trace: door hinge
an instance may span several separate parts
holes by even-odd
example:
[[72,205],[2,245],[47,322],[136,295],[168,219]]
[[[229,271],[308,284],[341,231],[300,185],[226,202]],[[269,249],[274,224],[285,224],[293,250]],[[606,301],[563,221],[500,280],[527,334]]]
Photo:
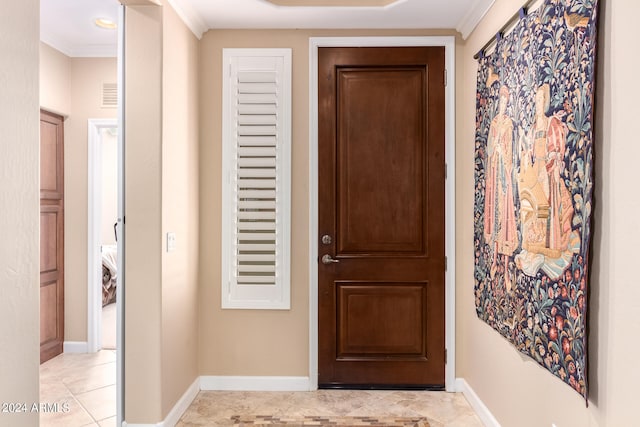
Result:
[[444,168],[444,173],[445,181],[448,177],[448,165],[449,164],[445,163]]
[[444,359],[446,365],[448,362],[448,352],[446,348],[445,347],[444,354]]
[[447,69],[444,69],[444,86],[446,87],[448,83],[448,76]]
[[448,267],[448,259],[446,255],[444,258],[444,263],[445,271],[447,271]]

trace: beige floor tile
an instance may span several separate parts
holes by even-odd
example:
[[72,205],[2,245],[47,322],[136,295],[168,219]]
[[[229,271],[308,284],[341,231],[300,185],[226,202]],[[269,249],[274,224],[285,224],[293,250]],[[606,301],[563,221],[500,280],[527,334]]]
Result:
[[116,368],[115,363],[106,363],[69,372],[68,376],[62,379],[65,384],[73,394],[77,394],[116,384],[115,383],[116,375]]
[[75,395],[76,398],[85,409],[93,418],[95,420],[102,420],[116,415],[116,389],[115,385],[108,386]]
[[101,427],[116,427],[116,417],[114,416],[103,420],[99,420],[98,425]]
[[82,406],[75,399],[71,398],[71,400],[63,400],[66,404],[60,412],[45,412],[40,414],[40,427],[79,427],[89,425],[94,422],[93,418],[88,414]]
[[40,403],[46,404],[51,403],[64,401],[68,401],[73,399],[73,395],[64,384],[64,383],[58,380],[52,381],[44,381],[40,380],[40,390],[39,395],[40,399]]
[[177,425],[181,427],[208,426],[232,426],[231,415],[269,415],[280,416],[284,415],[295,416],[309,415],[362,416],[387,416],[424,417],[428,419],[431,427],[482,427],[480,421],[462,395],[443,392],[415,391],[372,391],[321,390],[313,392],[218,392],[206,391],[200,392],[192,404],[187,410]]
[[473,414],[473,412],[463,396],[459,394],[436,392],[424,392],[431,393],[427,398],[418,398],[414,395],[409,394],[401,396],[396,396],[401,399],[395,404],[414,411],[422,415],[427,415],[433,419],[443,423],[446,425],[456,419],[461,415]]
[[[103,351],[97,353],[81,354],[66,353],[58,356],[46,362],[40,366],[40,402],[44,404],[58,403],[60,408],[67,408],[68,411],[41,413],[41,427],[78,427],[89,426],[98,427],[96,420],[105,420],[105,426],[109,426],[108,418],[115,415],[115,351]],[[83,405],[90,409],[94,414],[89,413]],[[82,399],[82,405],[78,399]],[[108,390],[98,391],[105,388]]]
[[96,353],[64,353],[40,365],[40,377],[41,381],[66,378],[70,375],[89,368],[106,364],[115,364],[116,358],[115,351],[111,350],[102,350]]

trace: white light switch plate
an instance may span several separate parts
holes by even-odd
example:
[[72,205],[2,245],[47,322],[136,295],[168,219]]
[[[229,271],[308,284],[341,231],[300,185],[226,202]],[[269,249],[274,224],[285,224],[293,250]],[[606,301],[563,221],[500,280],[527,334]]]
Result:
[[166,238],[167,239],[166,243],[167,247],[166,248],[167,252],[171,252],[176,250],[176,244],[177,246],[176,239],[176,234],[173,232],[168,232]]

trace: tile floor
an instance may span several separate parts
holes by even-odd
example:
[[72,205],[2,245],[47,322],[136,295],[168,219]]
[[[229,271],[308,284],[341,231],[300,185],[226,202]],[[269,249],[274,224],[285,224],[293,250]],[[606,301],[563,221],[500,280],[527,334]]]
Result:
[[74,353],[64,353],[40,365],[40,402],[48,404],[59,403],[60,412],[40,413],[40,427],[76,427],[91,426],[110,427],[116,425],[116,395],[115,383],[116,375],[115,350],[103,350],[97,353],[78,354]]
[[232,426],[231,416],[236,415],[313,416],[317,415],[330,416],[366,416],[387,417],[391,416],[408,417],[426,417],[429,421],[430,427],[482,427],[482,423],[461,393],[455,393],[420,391],[368,391],[320,390],[313,392],[239,392],[201,391],[177,424],[178,427],[211,426]]

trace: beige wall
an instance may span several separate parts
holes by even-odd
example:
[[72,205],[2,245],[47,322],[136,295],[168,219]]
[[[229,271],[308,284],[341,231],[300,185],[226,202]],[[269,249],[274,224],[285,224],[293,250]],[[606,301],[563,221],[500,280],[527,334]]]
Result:
[[638,105],[634,73],[640,62],[635,53],[634,18],[640,11],[638,2],[615,2],[611,0],[601,0],[601,17],[599,38],[595,156],[596,168],[595,207],[593,231],[591,290],[590,298],[589,375],[591,397],[588,409],[581,397],[530,359],[521,357],[510,345],[488,326],[475,317],[473,291],[473,169],[475,118],[475,91],[477,63],[472,57],[480,48],[524,2],[517,0],[497,0],[491,10],[464,45],[463,59],[458,63],[464,71],[458,80],[457,197],[457,355],[457,376],[465,378],[503,426],[549,426],[553,423],[560,427],[611,426],[633,425],[638,422],[634,407],[637,394],[635,386],[640,379],[640,371],[636,367],[640,351],[640,343],[634,338],[640,328],[638,317],[640,294],[635,267],[635,244],[640,238],[640,229],[629,219],[640,205],[634,189],[635,161],[640,153],[636,139],[627,130],[640,113]]
[[182,395],[198,376],[197,354],[198,308],[198,268],[199,214],[198,150],[199,146],[198,109],[198,40],[183,23],[170,6],[164,6],[163,11],[163,71],[162,94],[163,99],[162,150],[162,234],[166,240],[166,232],[175,232],[177,246],[174,252],[163,251],[162,264],[162,412],[164,418]]
[[[405,31],[273,30],[261,31],[241,30],[210,30],[203,36],[200,48],[200,114],[201,130],[200,162],[200,333],[199,370],[201,375],[309,376],[308,350],[309,346],[308,277],[309,254],[308,249],[309,206],[308,173],[309,57],[308,46],[310,37],[386,35],[451,35],[451,32],[417,30]],[[221,303],[221,153],[221,131],[222,49],[235,47],[281,47],[292,48],[292,124],[292,184],[291,311],[266,310],[221,310]]]
[[40,106],[49,111],[65,116],[69,116],[71,109],[71,59],[67,56],[50,46],[41,42],[40,45]]
[[597,298],[590,317],[592,333],[592,368],[594,392],[602,425],[616,426],[637,423],[637,385],[640,381],[640,370],[637,366],[640,355],[640,343],[636,338],[640,329],[640,290],[637,271],[637,243],[640,239],[640,228],[633,219],[640,208],[640,198],[637,191],[637,168],[636,159],[640,158],[640,147],[634,125],[640,116],[640,106],[636,72],[640,66],[640,57],[629,52],[637,52],[637,17],[640,13],[640,2],[603,0],[604,25],[600,27],[604,44],[600,48],[597,133],[599,141],[596,154],[598,158],[596,172],[600,178],[596,183],[598,240],[592,249],[599,268],[595,270],[595,291],[592,299]]
[[65,115],[65,259],[65,342],[87,342],[87,267],[88,211],[87,207],[88,155],[87,122],[89,118],[116,118],[118,111],[114,108],[102,108],[102,83],[116,83],[116,58],[70,58],[42,42],[40,48],[40,104],[42,108]]
[[128,6],[125,13],[126,30],[125,73],[126,77],[125,94],[125,213],[126,217],[125,234],[125,274],[126,278],[125,295],[125,361],[126,371],[124,388],[125,402],[124,418],[129,423],[155,423],[162,419],[161,327],[162,323],[162,94],[162,9],[154,6]]
[[[198,243],[198,135],[198,42],[169,6],[160,7],[154,6],[131,6],[126,9],[126,127],[125,142],[126,162],[126,293],[125,418],[128,423],[153,423],[163,420],[197,377]],[[166,232],[175,232],[177,240],[176,251],[166,252]]]
[[[0,91],[2,98],[0,105],[0,128],[3,134],[0,143],[0,233],[3,240],[0,246],[0,311],[2,318],[0,325],[0,402],[24,402],[30,405],[39,401],[38,371],[39,363],[39,108],[39,78],[38,74],[39,58],[39,2],[35,0],[5,3],[0,17]],[[38,413],[0,413],[0,425],[23,426],[38,426]]]
[[117,79],[116,66],[116,58],[71,58],[71,108],[69,116],[65,121],[65,341],[87,342],[87,283],[88,195],[88,118],[117,118],[116,108],[102,108],[102,83],[115,83]]

